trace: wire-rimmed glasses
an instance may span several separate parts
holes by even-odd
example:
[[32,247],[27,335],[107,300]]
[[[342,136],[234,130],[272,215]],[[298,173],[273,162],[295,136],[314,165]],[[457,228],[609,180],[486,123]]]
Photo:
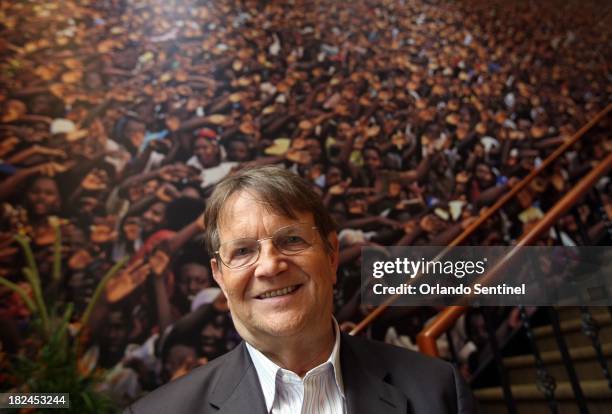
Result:
[[275,247],[283,254],[288,256],[295,255],[309,248],[315,243],[317,227],[306,223],[299,223],[283,227],[274,232],[271,236],[259,239],[249,238],[241,238],[228,241],[221,244],[219,248],[215,253],[222,263],[229,268],[234,269],[246,267],[253,264],[258,260],[261,250],[261,243],[265,240],[270,239]]

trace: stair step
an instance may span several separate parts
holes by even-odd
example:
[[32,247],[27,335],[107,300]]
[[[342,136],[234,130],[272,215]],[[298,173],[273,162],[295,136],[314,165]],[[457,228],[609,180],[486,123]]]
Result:
[[[561,307],[556,307],[557,312],[561,321],[565,321],[573,319],[580,318],[582,314],[579,307],[571,306],[565,306]],[[609,313],[608,307],[589,307],[588,309],[592,315],[596,315],[601,316]]]
[[[591,341],[582,331],[582,321],[580,317],[567,320],[561,322],[561,329],[567,344],[568,348],[577,347],[582,347],[591,345]],[[555,350],[558,349],[551,324],[534,328],[533,330],[540,352]],[[599,337],[601,343],[612,343],[612,318],[609,313],[598,312],[593,314],[593,318],[598,324],[600,328]]]
[[[605,379],[604,373],[596,357],[595,349],[591,346],[570,348],[570,355],[580,381]],[[528,354],[508,358],[504,358],[504,365],[508,371],[511,384],[520,384],[535,383],[536,379],[536,373],[535,360],[532,354]],[[559,351],[547,351],[541,353],[542,360],[549,373],[554,377],[557,382],[569,381],[569,379]],[[608,368],[612,371],[612,343],[602,344],[602,351],[608,364]]]
[[[535,384],[512,385],[512,392],[519,414],[546,414],[550,413],[545,397],[537,388]],[[582,389],[586,399],[590,414],[609,414],[612,406],[612,391],[608,386],[607,381],[598,380],[596,381],[585,381],[581,382]],[[474,389],[474,394],[478,402],[480,414],[496,414],[507,411],[503,398],[503,393],[501,387]],[[555,391],[555,397],[558,404],[559,414],[580,414],[570,383],[566,382],[559,382]]]

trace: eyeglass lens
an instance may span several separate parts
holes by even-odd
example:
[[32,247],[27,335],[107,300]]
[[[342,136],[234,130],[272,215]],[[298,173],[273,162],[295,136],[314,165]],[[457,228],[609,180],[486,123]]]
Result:
[[262,240],[270,239],[274,245],[282,254],[291,255],[298,253],[308,248],[313,244],[314,236],[314,228],[309,225],[291,225],[278,230],[270,237],[263,238],[259,240],[251,238],[245,238],[232,240],[222,244],[219,249],[219,255],[222,262],[227,266],[231,268],[243,267],[254,263],[258,259],[261,247]]

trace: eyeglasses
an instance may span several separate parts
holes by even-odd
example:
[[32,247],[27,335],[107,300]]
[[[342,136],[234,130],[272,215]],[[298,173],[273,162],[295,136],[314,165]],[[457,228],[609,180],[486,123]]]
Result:
[[274,246],[283,254],[288,256],[295,255],[309,248],[315,243],[317,227],[304,223],[300,223],[280,228],[271,236],[259,239],[249,238],[236,239],[222,243],[219,248],[215,253],[224,265],[232,269],[247,267],[253,264],[258,260],[261,250],[261,243],[265,240],[271,239]]

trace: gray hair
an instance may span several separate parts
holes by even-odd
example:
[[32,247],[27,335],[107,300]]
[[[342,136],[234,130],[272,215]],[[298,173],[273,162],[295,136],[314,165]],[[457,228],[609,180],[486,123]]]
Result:
[[212,258],[220,246],[219,229],[219,223],[222,212],[228,199],[234,194],[244,191],[249,191],[258,201],[272,212],[295,220],[298,212],[309,212],[313,214],[315,224],[327,250],[331,251],[332,247],[328,239],[329,233],[336,230],[335,222],[324,206],[321,199],[314,191],[309,183],[299,176],[283,168],[272,166],[265,166],[245,169],[226,177],[218,183],[208,200],[204,216],[205,226],[204,238],[206,247]]

